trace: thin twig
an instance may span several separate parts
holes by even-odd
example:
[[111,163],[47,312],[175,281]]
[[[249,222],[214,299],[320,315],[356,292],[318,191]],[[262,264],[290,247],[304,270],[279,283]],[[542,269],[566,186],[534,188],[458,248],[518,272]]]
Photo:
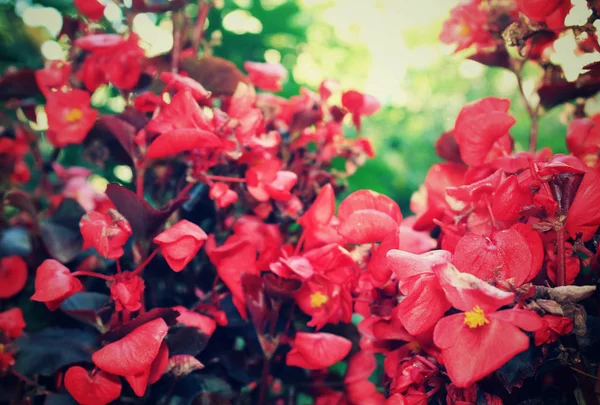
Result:
[[196,24],[193,31],[192,38],[192,49],[198,52],[199,47],[203,40],[204,34],[204,29],[209,12],[213,5],[213,2],[209,0],[210,1],[201,1],[198,7],[198,12]]
[[537,144],[539,117],[540,103],[535,108],[531,106],[525,94],[523,83],[521,75],[519,71],[513,71],[516,77],[519,90],[519,93],[529,115],[531,123],[529,143],[529,152],[534,154],[537,148]]

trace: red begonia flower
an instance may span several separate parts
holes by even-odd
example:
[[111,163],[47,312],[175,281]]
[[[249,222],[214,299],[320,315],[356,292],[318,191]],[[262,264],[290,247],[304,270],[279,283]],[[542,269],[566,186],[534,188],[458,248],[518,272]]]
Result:
[[75,89],[76,90],[51,92],[46,95],[47,100],[45,109],[48,119],[48,130],[46,134],[50,142],[56,147],[60,148],[70,144],[81,144],[95,123],[98,112],[90,107],[90,94],[86,91]]
[[351,285],[359,271],[357,264],[351,253],[336,243],[332,243],[305,252],[304,255],[310,262],[316,273],[325,277],[334,283],[342,285]]
[[79,223],[81,233],[84,241],[83,248],[94,247],[99,254],[108,259],[119,259],[124,253],[123,247],[131,235],[132,231],[130,224],[120,213],[113,209],[109,209],[107,213],[103,214],[95,211],[90,212],[83,216]]
[[148,385],[152,384],[159,380],[165,372],[169,359],[169,352],[167,344],[163,341],[160,346],[158,353],[154,359],[149,369],[139,373],[125,376],[125,378],[136,395],[140,397],[144,396]]
[[447,405],[467,405],[475,404],[479,402],[483,403],[486,405],[504,405],[503,401],[498,397],[494,395],[480,391],[478,385],[474,384],[465,388],[460,388],[453,384],[447,384],[447,393],[446,397]]
[[185,90],[179,92],[173,96],[170,103],[163,108],[157,117],[153,118],[148,125],[146,129],[150,132],[163,133],[179,129],[199,129],[209,131],[213,129],[209,119],[205,116],[200,107],[189,90]]
[[515,221],[522,215],[522,212],[527,206],[532,204],[532,197],[530,189],[522,186],[519,182],[517,176],[510,176],[501,183],[499,187],[495,190],[491,205],[494,216],[497,220],[510,222]]
[[258,254],[256,261],[256,267],[260,270],[268,270],[270,265],[279,258],[280,252],[280,248],[283,243],[283,239],[278,225],[274,224],[266,224],[258,217],[247,215],[243,215],[237,219],[232,229],[235,235],[235,239],[239,238],[244,239],[254,245]]
[[292,196],[290,191],[295,185],[297,181],[297,175],[293,172],[280,170],[282,165],[281,161],[274,159],[269,159],[249,168],[246,173],[247,186],[250,193],[255,199],[261,202],[269,201],[271,198],[278,201],[286,201],[290,200]]
[[22,333],[26,325],[22,312],[20,308],[13,308],[6,311],[0,313],[0,332],[4,333],[7,337],[13,339],[19,337]]
[[585,173],[574,199],[567,214],[566,229],[572,238],[576,238],[578,233],[582,233],[582,238],[585,242],[592,237],[600,224],[600,172],[590,169]]
[[36,82],[40,90],[45,96],[53,90],[59,90],[64,86],[68,86],[72,68],[70,64],[59,60],[55,60],[53,61],[49,61],[45,67],[36,71],[35,74]]
[[257,97],[253,87],[240,82],[230,100],[229,108],[227,109],[227,113],[230,119],[227,126],[234,128],[237,141],[243,145],[248,146],[257,140],[256,135],[258,129],[261,123],[263,118],[261,110],[255,106]]
[[216,182],[211,185],[209,195],[211,199],[216,201],[217,207],[224,208],[234,203],[238,200],[238,194],[234,191],[230,189],[229,185],[221,182]]
[[461,110],[457,118],[454,129],[454,134],[460,150],[462,160],[467,164],[476,166],[487,162],[488,154],[492,151],[495,143],[508,133],[509,129],[514,125],[515,119],[507,113],[510,106],[510,100],[492,97],[488,97],[466,105]]
[[57,309],[66,298],[82,290],[83,286],[79,280],[71,275],[69,269],[54,259],[47,259],[39,266],[36,272],[35,285],[35,292],[30,299],[34,301],[44,302],[49,310],[53,311]]
[[446,370],[451,380],[458,387],[466,387],[496,370],[517,354],[526,350],[529,346],[529,337],[521,329],[532,332],[544,327],[542,318],[530,310],[514,309],[498,311],[502,306],[511,304],[514,300],[514,293],[506,292],[494,287],[467,273],[460,273],[451,263],[433,266],[447,298],[455,309],[465,312],[448,316],[440,320],[434,329],[434,342],[441,351]]
[[451,306],[445,295],[433,270],[434,265],[448,263],[452,257],[448,251],[439,250],[417,255],[399,250],[392,249],[387,253],[386,262],[389,270],[393,272],[398,280],[400,291],[407,296],[400,303],[398,307],[398,318],[408,333],[414,336],[424,333],[430,330]]
[[182,270],[194,257],[203,245],[207,237],[206,233],[197,225],[186,220],[180,220],[179,222],[162,232],[153,239],[154,243],[158,244],[161,252],[163,256],[173,271],[178,272]]
[[99,21],[103,17],[105,8],[106,6],[97,0],[74,0],[75,6],[79,12],[86,17],[93,21]]
[[206,98],[210,96],[210,92],[205,89],[202,85],[195,80],[189,77],[184,76],[180,74],[169,72],[163,72],[160,74],[160,78],[166,85],[166,90],[171,89],[178,91],[182,91],[188,89],[196,100],[201,100]]
[[474,0],[461,4],[453,8],[450,13],[450,18],[444,22],[443,28],[439,38],[443,42],[447,44],[457,44],[455,51],[456,52],[466,49],[473,45],[480,47],[485,47],[493,44],[493,39],[487,27],[488,16],[486,10],[479,7],[480,1]]
[[210,317],[196,312],[188,309],[182,306],[177,306],[172,308],[181,314],[177,317],[177,322],[185,325],[189,327],[194,327],[199,329],[208,336],[211,336],[214,332],[217,325],[214,319]]
[[352,296],[346,288],[332,282],[324,277],[316,276],[303,283],[301,289],[295,293],[294,298],[300,309],[313,318],[306,324],[319,330],[327,324],[336,324],[341,322],[350,323],[352,314]]
[[410,204],[411,211],[417,215],[417,219],[413,227],[417,230],[430,230],[434,225],[433,220],[442,218],[445,212],[450,210],[446,198],[445,192],[448,187],[463,185],[466,168],[464,165],[451,162],[433,164],[426,176],[424,183],[417,192],[413,193]]
[[400,249],[401,237],[401,227],[398,227],[396,231],[389,233],[383,240],[372,254],[368,264],[368,270],[372,277],[374,286],[383,286],[389,281],[392,274],[392,270],[386,257],[387,253],[393,249]]
[[545,343],[552,343],[556,341],[559,336],[565,335],[571,333],[573,329],[573,322],[570,318],[548,314],[543,316],[544,326],[534,332],[534,338],[536,346],[539,346]]
[[139,310],[143,306],[141,302],[145,286],[142,278],[130,272],[125,272],[115,276],[115,280],[110,287],[111,298],[115,303],[115,308],[117,311],[121,311],[125,310],[130,312]]
[[297,332],[292,345],[292,350],[286,355],[286,365],[299,367],[310,370],[315,370],[329,367],[340,361],[347,356],[352,347],[352,343],[345,338],[337,335],[326,333],[313,333]]
[[96,352],[92,356],[92,360],[97,367],[109,373],[121,376],[128,376],[137,374],[148,371],[152,363],[157,356],[163,339],[168,331],[168,326],[162,318],[157,318],[138,327],[124,337],[114,342],[109,344]]
[[[536,245],[529,246],[527,238],[517,229],[512,228],[493,233],[490,237],[469,233],[462,237],[456,246],[452,262],[461,271],[472,274],[484,280],[513,280],[514,285],[519,286],[534,277],[540,269],[539,251],[540,243],[539,237],[535,233],[527,234]],[[535,254],[531,249],[536,248]]]
[[0,259],[0,299],[4,299],[9,298],[19,293],[25,286],[28,276],[27,266],[24,260],[18,256],[10,256]]
[[165,132],[160,135],[152,142],[148,148],[146,157],[154,159],[168,157],[183,152],[201,148],[218,148],[222,146],[222,141],[218,136],[211,132],[205,130],[194,128],[182,128]]
[[65,374],[64,381],[65,388],[78,403],[82,405],[105,405],[115,400],[120,396],[122,387],[121,383],[117,377],[103,371],[95,372],[91,377],[89,372],[80,366],[74,366],[69,368]]
[[597,114],[590,118],[575,119],[570,122],[567,131],[566,141],[569,151],[583,162],[589,167],[598,168],[600,165],[600,114]]
[[342,105],[352,114],[353,122],[359,130],[361,126],[361,116],[371,116],[381,108],[381,104],[374,96],[353,90],[343,92],[342,97]]
[[223,246],[217,246],[213,235],[211,234],[208,238],[205,249],[210,260],[216,268],[219,277],[231,291],[233,298],[233,302],[243,319],[247,319],[245,295],[241,283],[241,277],[243,273],[259,275],[259,271],[256,265],[256,249],[254,245],[246,239],[230,237]]
[[388,197],[370,190],[360,190],[351,194],[342,201],[338,210],[338,217],[341,222],[338,231],[349,243],[354,243],[359,244],[380,242],[389,234],[397,229],[402,219],[402,215],[399,207],[396,202]]
[[310,262],[307,258],[300,256],[292,256],[288,257],[286,255],[279,258],[278,262],[271,263],[270,268],[274,273],[281,277],[289,278],[293,275],[299,276],[302,279],[308,279],[313,275],[314,271]]
[[136,110],[143,112],[151,112],[155,111],[157,107],[164,105],[164,100],[158,95],[150,91],[147,91],[142,93],[133,100],[133,105]]
[[264,63],[247,61],[244,63],[244,67],[248,72],[249,78],[253,85],[263,90],[275,92],[281,91],[282,87],[282,82],[287,76],[287,71],[280,63]]

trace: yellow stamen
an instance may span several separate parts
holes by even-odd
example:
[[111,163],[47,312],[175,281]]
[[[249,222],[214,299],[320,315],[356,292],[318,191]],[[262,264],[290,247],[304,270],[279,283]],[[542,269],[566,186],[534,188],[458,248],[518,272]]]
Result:
[[484,312],[479,306],[475,306],[472,311],[465,312],[464,324],[465,324],[471,328],[475,328],[483,326],[489,323],[489,320],[485,316]]
[[324,294],[319,291],[316,292],[312,294],[311,293],[310,300],[311,306],[314,308],[318,308],[328,302],[329,298],[328,296]]
[[463,22],[460,26],[458,32],[460,36],[467,36],[471,34],[471,29],[469,25],[465,22]]
[[78,108],[73,108],[69,110],[65,116],[66,121],[71,123],[76,122],[82,119],[83,117],[83,112]]

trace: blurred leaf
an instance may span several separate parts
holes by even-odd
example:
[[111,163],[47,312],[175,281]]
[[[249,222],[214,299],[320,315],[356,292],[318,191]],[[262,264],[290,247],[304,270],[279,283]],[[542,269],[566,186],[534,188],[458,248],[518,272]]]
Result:
[[247,77],[230,61],[218,57],[210,56],[205,56],[198,59],[194,58],[186,58],[181,61],[181,66],[190,76],[201,84],[208,90],[217,94],[232,95],[235,91],[239,82],[249,83]]
[[70,316],[82,322],[88,323],[92,326],[97,327],[102,325],[102,320],[99,315],[99,311],[109,302],[109,296],[94,292],[79,292],[69,297],[61,304],[60,309]]
[[197,370],[203,369],[204,365],[192,355],[187,355],[183,354],[181,355],[175,355],[170,357],[168,361],[167,365],[165,369],[165,373],[170,373],[177,377],[185,376]]
[[56,394],[52,393],[47,395],[45,400],[44,405],[77,405],[78,403],[68,394]]
[[15,98],[18,99],[23,99],[36,96],[41,94],[36,82],[34,73],[36,72],[31,69],[23,69],[18,71],[5,74],[5,75],[0,78],[0,100],[4,101]]
[[170,326],[176,324],[176,319],[179,315],[178,311],[168,308],[155,308],[118,327],[102,335],[101,338],[104,341],[112,342],[122,338],[138,327],[157,318],[161,318]]
[[166,341],[169,348],[169,353],[171,356],[176,355],[186,355],[197,356],[206,346],[210,338],[199,329],[194,327],[173,327],[169,332],[166,338]]
[[56,372],[59,368],[73,363],[91,361],[91,355],[96,349],[96,336],[84,330],[74,329],[49,328],[37,333],[24,335],[17,339],[16,343],[19,348],[16,358],[16,370],[20,373],[31,378],[38,374],[49,376]]
[[63,263],[67,263],[73,260],[81,251],[83,241],[79,232],[53,222],[54,221],[46,220],[40,223],[41,238],[51,257]]
[[31,241],[29,237],[29,233],[27,229],[20,227],[11,227],[11,228],[0,230],[0,256],[7,256],[11,255],[24,256],[31,254],[32,248]]

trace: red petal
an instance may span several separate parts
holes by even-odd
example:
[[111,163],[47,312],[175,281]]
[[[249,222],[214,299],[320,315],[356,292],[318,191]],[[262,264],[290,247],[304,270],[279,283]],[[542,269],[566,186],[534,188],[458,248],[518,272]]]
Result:
[[211,93],[205,89],[202,85],[195,80],[189,77],[184,76],[176,73],[166,72],[162,72],[160,75],[160,79],[166,84],[168,88],[172,88],[178,91],[182,91],[188,89],[196,100],[200,100],[209,97]]
[[155,237],[153,240],[156,244],[167,243],[174,243],[181,238],[186,237],[191,237],[198,241],[203,241],[207,239],[207,235],[198,225],[186,220],[181,220],[174,225],[170,227]]
[[348,340],[340,336],[327,333],[312,333],[298,332],[294,340],[293,348],[288,354],[286,358],[286,365],[300,367],[311,370],[321,369],[331,366],[346,357],[352,347],[352,343]]
[[167,344],[163,341],[160,346],[158,354],[152,363],[149,373],[148,380],[148,385],[154,384],[156,382],[161,378],[165,371],[169,358],[169,350]]
[[25,286],[28,276],[27,266],[24,260],[17,256],[10,256],[0,259],[0,299],[4,299],[9,298],[19,293]]
[[450,302],[446,298],[436,276],[432,275],[426,275],[419,278],[407,297],[400,302],[399,306],[398,317],[407,331],[414,336],[422,334],[433,328],[438,321],[451,306]]
[[321,189],[314,202],[302,217],[297,220],[304,228],[313,228],[319,225],[325,225],[329,223],[335,212],[335,197],[332,185],[328,183]]
[[464,325],[464,313],[458,313],[443,318],[439,320],[434,330],[433,339],[436,346],[443,350],[451,347],[455,344]]
[[118,398],[121,393],[121,384],[118,378],[102,371],[96,372],[92,378],[87,371],[79,366],[69,367],[64,378],[64,385],[67,390],[79,404],[86,405],[104,405],[109,403]]
[[171,373],[178,377],[186,375],[196,370],[203,369],[204,365],[198,360],[194,357],[190,355],[176,355],[170,358],[167,364],[166,368],[165,373]]
[[377,366],[376,358],[372,352],[363,350],[353,355],[349,361],[344,380],[344,384],[351,384],[368,379],[375,370]]
[[540,236],[537,231],[534,230],[530,224],[518,223],[510,227],[517,231],[525,238],[527,246],[529,247],[532,257],[532,261],[530,267],[531,271],[528,276],[524,281],[527,282],[533,279],[541,269],[544,258],[544,247]]
[[69,269],[54,259],[47,259],[39,266],[36,272],[35,285],[35,292],[30,300],[43,302],[55,300],[64,297],[71,292],[72,286],[72,277]]
[[359,244],[380,242],[391,233],[395,232],[398,228],[398,223],[390,216],[382,212],[371,209],[364,209],[352,213],[343,220],[338,229],[339,234],[349,243]]
[[168,331],[168,326],[162,318],[158,318],[140,326],[127,335],[123,338],[108,345],[93,354],[92,359],[96,366],[105,371],[122,376],[133,375],[147,371],[158,354],[160,346],[164,337]]
[[109,48],[111,48],[124,42],[124,38],[120,35],[116,34],[96,34],[92,35],[89,35],[79,38],[74,41],[74,45],[84,50],[88,51],[103,50]]
[[449,263],[452,257],[451,253],[444,250],[437,250],[419,255],[399,250],[390,250],[387,255],[387,259],[390,270],[394,272],[397,278],[402,281],[412,277],[428,273],[433,273],[433,266],[437,264]]
[[498,320],[508,322],[520,328],[529,332],[533,332],[540,329],[544,326],[544,322],[542,318],[534,312],[530,310],[520,309],[512,309],[508,310],[504,310],[489,314],[489,317]]
[[510,304],[514,301],[514,293],[506,292],[490,285],[470,274],[460,272],[450,263],[434,265],[434,270],[440,280],[440,284],[453,307],[462,311],[471,311],[475,306],[479,306],[485,313],[489,313],[494,312],[502,306]]
[[589,170],[584,176],[569,210],[567,217],[566,228],[572,238],[576,238],[577,233],[582,233],[582,238],[585,242],[592,237],[600,224],[600,175],[598,171],[593,170]]
[[147,388],[149,375],[149,371],[146,370],[137,374],[125,376],[126,380],[131,387],[135,394],[139,397],[144,396]]
[[18,337],[22,334],[23,330],[26,326],[21,309],[19,308],[13,308],[6,311],[0,313],[0,330],[9,338],[14,339]]
[[74,4],[81,14],[93,21],[98,21],[102,19],[104,12],[106,6],[97,0],[74,0]]
[[199,129],[182,128],[166,132],[156,138],[148,148],[147,153],[147,158],[161,158],[177,154],[182,152],[200,148],[218,148],[222,146],[222,142],[220,138],[211,132]]
[[400,248],[400,240],[401,226],[396,231],[387,235],[376,250],[372,255],[368,265],[368,270],[376,284],[382,286],[389,281],[392,273],[392,270],[389,264],[390,261],[387,257],[388,252]]
[[[529,337],[515,326],[510,323],[499,321],[492,318],[489,324],[472,329],[463,324],[459,331],[454,344],[446,349],[442,349],[442,355],[446,370],[450,378],[455,385],[462,388],[467,387],[499,368],[517,354],[526,350],[529,346]],[[439,334],[434,332],[434,340]],[[462,315],[458,313],[455,317]]]
[[369,190],[359,190],[354,192],[343,200],[339,207],[338,214],[339,219],[342,221],[355,212],[361,210],[374,210],[386,214],[399,224],[402,220],[402,214],[398,205],[394,200],[382,194]]
[[177,129],[188,128],[207,130],[213,129],[209,121],[192,95],[191,91],[179,91],[172,99],[170,104],[163,108],[158,116],[153,119],[147,126],[146,129],[151,132],[163,133]]

